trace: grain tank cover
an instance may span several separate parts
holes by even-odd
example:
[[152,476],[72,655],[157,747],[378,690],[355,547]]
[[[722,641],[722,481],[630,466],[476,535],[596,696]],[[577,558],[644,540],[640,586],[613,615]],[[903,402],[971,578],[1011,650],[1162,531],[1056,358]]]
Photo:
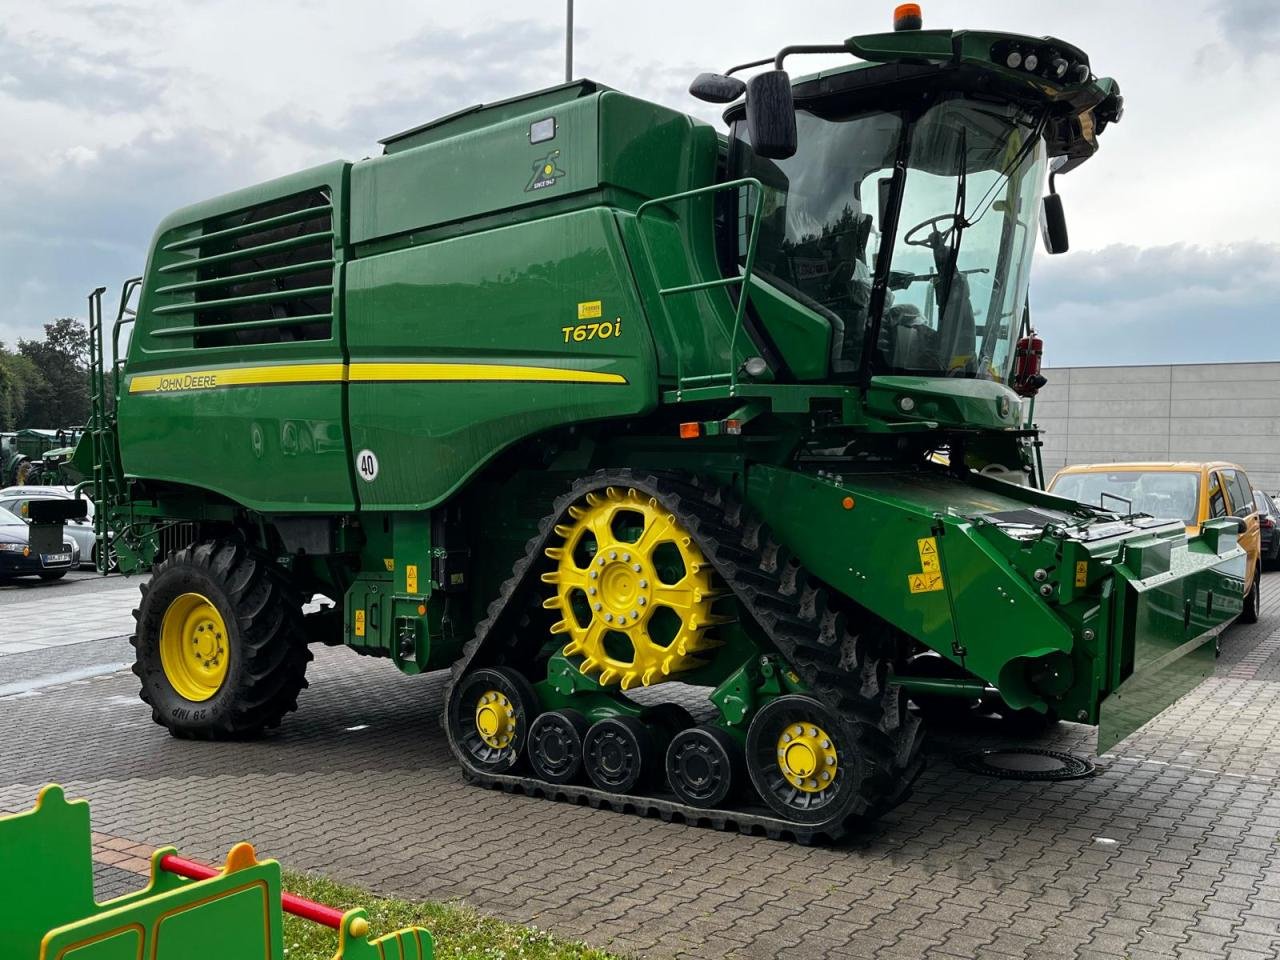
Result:
[[477,104],[396,134],[379,141],[384,147],[384,154],[391,154],[432,143],[540,109],[552,110],[556,107],[588,95],[611,88],[587,79],[583,79],[488,104]]

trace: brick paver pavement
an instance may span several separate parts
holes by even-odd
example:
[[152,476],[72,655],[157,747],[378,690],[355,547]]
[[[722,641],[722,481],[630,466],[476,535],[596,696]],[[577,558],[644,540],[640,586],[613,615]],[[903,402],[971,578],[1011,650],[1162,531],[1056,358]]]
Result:
[[[113,672],[0,699],[0,809],[23,809],[44,782],[57,781],[93,802],[95,829],[130,843],[175,846],[213,863],[244,838],[288,865],[415,898],[461,899],[499,916],[641,956],[719,958],[899,957],[1274,958],[1280,939],[1280,578],[1268,575],[1263,623],[1229,630],[1216,676],[1103,758],[1094,779],[1052,785],[991,780],[963,771],[954,761],[969,749],[1010,743],[1008,730],[991,720],[933,737],[928,768],[911,800],[866,833],[836,849],[803,847],[482,790],[465,784],[449,756],[438,721],[445,676],[410,678],[344,650],[319,650],[300,709],[275,734],[248,744],[179,743],[152,724],[129,673]],[[1093,729],[1067,723],[1034,743],[1082,752],[1093,749]],[[8,673],[32,675],[29,658],[64,655],[65,649],[0,657],[0,686]],[[127,871],[102,863],[99,882],[115,893],[127,886]],[[101,653],[107,662],[120,653],[118,642]]]

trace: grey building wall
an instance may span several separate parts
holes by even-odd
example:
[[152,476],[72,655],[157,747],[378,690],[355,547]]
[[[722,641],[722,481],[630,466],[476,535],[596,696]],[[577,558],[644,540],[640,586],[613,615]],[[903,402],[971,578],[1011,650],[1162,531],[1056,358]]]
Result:
[[1034,418],[1044,432],[1042,452],[1047,480],[1060,467],[1070,464],[1140,460],[1227,460],[1244,466],[1254,486],[1272,493],[1280,491],[1280,361],[1259,363],[1047,368],[1044,372],[1049,382],[1036,399]]

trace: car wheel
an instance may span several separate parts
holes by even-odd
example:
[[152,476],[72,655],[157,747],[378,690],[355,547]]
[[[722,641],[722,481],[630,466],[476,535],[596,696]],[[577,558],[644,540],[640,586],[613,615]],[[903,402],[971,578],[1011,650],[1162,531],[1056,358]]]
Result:
[[1261,570],[1259,563],[1259,568],[1256,572],[1252,588],[1245,598],[1244,610],[1239,618],[1241,622],[1247,624],[1254,624],[1258,622],[1260,615]]
[[[117,552],[113,544],[108,544],[107,561],[105,573],[111,573],[118,572],[119,565]],[[98,568],[98,547],[95,545],[92,551],[91,558],[91,565],[96,571]]]

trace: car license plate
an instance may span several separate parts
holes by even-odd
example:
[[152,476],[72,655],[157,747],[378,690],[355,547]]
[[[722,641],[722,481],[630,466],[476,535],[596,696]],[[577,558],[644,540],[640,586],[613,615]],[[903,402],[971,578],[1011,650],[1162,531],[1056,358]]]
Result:
[[71,553],[59,553],[61,554],[43,555],[42,559],[45,564],[56,563],[69,563],[71,559]]

